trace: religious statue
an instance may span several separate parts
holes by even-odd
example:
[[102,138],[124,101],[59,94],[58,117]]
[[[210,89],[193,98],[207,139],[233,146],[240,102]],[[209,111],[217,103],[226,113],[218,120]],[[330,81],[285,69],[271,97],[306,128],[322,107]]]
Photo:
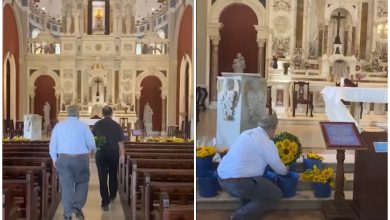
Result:
[[66,34],[70,34],[71,32],[72,18],[71,13],[69,12],[67,17],[66,18]]
[[233,90],[234,84],[233,80],[231,79],[225,79],[224,82],[224,87],[220,93],[221,97],[220,99],[222,106],[224,118],[224,120],[233,120],[234,112],[233,108],[234,106],[235,91]]
[[97,32],[102,32],[104,31],[103,20],[103,12],[101,8],[98,8],[95,13],[95,20],[94,31]]
[[244,58],[241,54],[242,53],[237,53],[237,59],[236,57],[233,61],[233,65],[232,66],[235,73],[244,73],[244,69],[246,68],[246,64]]
[[50,104],[47,102],[46,101],[43,107],[44,119],[43,128],[44,132],[46,132],[47,133],[50,127],[50,109],[51,111]]
[[146,132],[150,132],[152,131],[152,127],[153,123],[152,121],[153,111],[150,106],[148,102],[146,102],[144,109],[143,115],[143,119],[146,131]]

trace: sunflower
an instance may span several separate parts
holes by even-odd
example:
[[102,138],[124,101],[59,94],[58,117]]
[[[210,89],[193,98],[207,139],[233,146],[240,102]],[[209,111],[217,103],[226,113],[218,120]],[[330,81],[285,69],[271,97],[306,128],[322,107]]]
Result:
[[204,158],[209,156],[213,156],[217,151],[215,147],[211,146],[204,146],[202,147],[197,147],[196,152],[196,156],[199,158]]
[[296,159],[300,157],[301,153],[301,145],[298,138],[290,133],[286,132],[283,132],[275,136],[274,141],[276,146],[278,150],[279,155],[281,159],[284,164],[288,165],[296,161]]

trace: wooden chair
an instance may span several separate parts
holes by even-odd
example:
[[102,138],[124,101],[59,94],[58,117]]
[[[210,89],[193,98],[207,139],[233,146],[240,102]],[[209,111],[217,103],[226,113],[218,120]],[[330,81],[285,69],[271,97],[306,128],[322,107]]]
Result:
[[309,107],[310,105],[311,111],[310,116],[313,117],[313,94],[314,93],[310,92],[310,87],[309,82],[297,81],[299,82],[293,82],[293,107],[292,105],[293,111],[293,115],[291,116],[295,117],[295,110],[297,106],[297,104],[306,104],[306,115],[307,117]]
[[168,136],[170,137],[174,137],[178,130],[179,130],[179,126],[177,125],[170,125],[172,126],[168,126]]
[[122,118],[124,117],[120,118],[119,119],[119,123],[124,131],[126,131],[128,128],[128,118]]
[[271,86],[267,86],[267,95],[266,108],[270,109],[269,110],[269,115],[272,115],[272,95],[271,97],[272,88]]
[[[358,87],[358,83],[354,83],[350,80],[348,79],[344,79],[344,86],[342,87]],[[360,119],[362,118],[363,110],[363,104],[364,103],[360,102]],[[348,101],[341,100],[343,104],[348,106],[348,105],[352,104]],[[336,87],[340,87],[341,85],[341,83],[337,83],[336,81]]]
[[205,110],[206,108],[206,107],[204,103],[206,98],[207,98],[208,94],[207,90],[206,89],[199,86],[197,86],[196,89],[196,93],[197,109],[198,107],[200,111],[201,109]]

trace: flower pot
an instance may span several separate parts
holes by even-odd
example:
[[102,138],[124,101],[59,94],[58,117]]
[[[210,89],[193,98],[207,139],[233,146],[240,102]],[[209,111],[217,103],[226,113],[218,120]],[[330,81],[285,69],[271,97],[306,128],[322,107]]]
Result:
[[218,181],[218,176],[216,172],[217,171],[204,171],[206,172],[202,172],[197,175],[198,179],[198,183],[199,195],[202,197],[208,198],[209,197],[214,197],[218,195],[218,191],[220,188]]
[[289,171],[291,172],[295,172],[296,170],[297,164],[295,160],[294,162],[292,162],[289,166]]
[[196,173],[197,175],[203,172],[212,170],[213,168],[213,164],[212,162],[213,156],[210,156],[202,158],[197,157],[196,160],[196,169],[197,169]]
[[272,183],[277,184],[277,176],[279,176],[275,173],[271,171],[265,171],[263,177],[267,179],[272,182]]
[[322,162],[321,160],[317,160],[304,158],[303,159],[304,170],[311,169],[312,169],[313,165],[316,165],[318,169],[322,169]]
[[313,183],[312,185],[314,193],[314,196],[320,198],[325,198],[330,197],[331,193],[330,183]]
[[295,196],[298,182],[299,176],[300,175],[296,172],[290,172],[286,175],[282,176],[283,175],[278,175],[277,178],[277,183],[281,190],[283,194],[283,197],[287,198],[290,197]]

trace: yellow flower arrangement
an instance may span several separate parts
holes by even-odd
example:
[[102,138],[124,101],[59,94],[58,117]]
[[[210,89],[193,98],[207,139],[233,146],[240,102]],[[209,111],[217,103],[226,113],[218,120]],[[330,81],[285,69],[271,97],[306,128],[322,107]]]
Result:
[[296,159],[300,157],[302,151],[301,149],[301,145],[298,138],[295,136],[287,132],[283,132],[275,136],[274,141],[276,146],[278,150],[279,155],[282,161],[285,165],[288,165],[296,161]]
[[334,187],[335,183],[335,176],[333,168],[329,167],[321,170],[317,168],[314,164],[313,169],[309,169],[307,170],[301,175],[301,179],[304,181],[308,181],[318,183],[330,183],[331,187]]
[[311,152],[306,155],[307,159],[315,160],[319,160],[322,161],[325,159],[321,156],[320,156],[317,154]]
[[213,146],[204,146],[202,147],[197,147],[196,152],[196,157],[203,158],[210,156],[212,156],[216,154],[217,153],[217,149]]
[[182,138],[176,137],[151,137],[146,139],[146,142],[168,142],[179,143],[183,143],[186,141]]
[[26,138],[25,138],[22,136],[15,136],[11,139],[8,137],[3,138],[3,142],[19,142],[30,141],[30,139]]

